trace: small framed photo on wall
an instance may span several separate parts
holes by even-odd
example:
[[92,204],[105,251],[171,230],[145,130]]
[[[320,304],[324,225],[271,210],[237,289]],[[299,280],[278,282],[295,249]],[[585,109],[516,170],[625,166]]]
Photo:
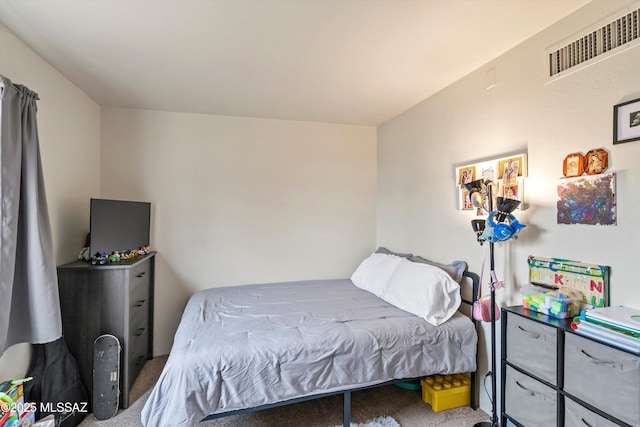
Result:
[[608,163],[608,154],[606,150],[602,149],[593,149],[586,153],[584,157],[584,171],[589,175],[593,175],[597,174],[602,173],[607,169]]
[[464,184],[469,183],[475,180],[476,172],[475,165],[468,165],[470,166],[465,166],[458,168],[458,183],[460,187],[464,187]]
[[614,131],[613,144],[617,144],[640,140],[640,99],[626,102],[614,106]]
[[527,177],[526,164],[526,154],[524,154],[498,160],[498,179],[502,180],[504,185],[510,186],[515,184],[518,177]]
[[472,182],[476,180],[476,165],[468,165],[466,166],[459,167],[456,169],[457,177],[457,184],[459,187],[459,206],[460,210],[471,210],[475,208],[471,204],[469,197],[469,191],[465,188],[465,184]]
[[[524,189],[523,178],[517,178],[512,184],[507,186],[506,184],[501,185],[498,193],[501,197],[518,200],[523,203],[524,199]],[[521,209],[523,205],[522,204],[517,207],[517,209]]]
[[563,164],[563,175],[568,178],[575,177],[582,175],[584,168],[584,156],[580,153],[571,153],[565,157]]

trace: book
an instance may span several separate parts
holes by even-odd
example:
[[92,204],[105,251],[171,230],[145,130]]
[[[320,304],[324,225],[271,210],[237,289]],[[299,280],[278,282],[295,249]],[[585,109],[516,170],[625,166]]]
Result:
[[606,337],[612,339],[618,340],[627,344],[636,346],[640,349],[640,338],[634,336],[621,331],[619,331],[594,323],[587,321],[581,321],[576,328],[577,331],[581,331],[587,333],[591,333]]
[[[583,321],[582,321],[576,326],[575,331],[581,335],[597,339],[597,340],[617,348],[626,350],[636,354],[640,354],[640,340],[636,340],[635,338],[629,338],[623,335],[618,334],[614,331],[603,329],[598,328],[598,325]],[[636,342],[629,340],[635,340]]]
[[594,323],[631,334],[634,336],[640,337],[640,310],[622,306],[613,306],[609,307],[604,307],[591,310],[586,310],[583,314],[582,318]]

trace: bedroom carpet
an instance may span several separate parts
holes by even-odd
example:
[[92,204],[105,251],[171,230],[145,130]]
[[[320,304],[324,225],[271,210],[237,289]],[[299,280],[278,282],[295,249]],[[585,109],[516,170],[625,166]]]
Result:
[[[351,409],[352,415],[352,424],[363,427],[367,421],[386,416],[394,419],[402,427],[471,427],[477,422],[489,420],[489,416],[481,410],[474,411],[469,406],[434,413],[430,406],[422,401],[420,392],[404,389],[394,386],[384,386],[352,393]],[[200,423],[197,427],[323,427],[340,425],[342,418],[342,395],[337,395],[251,413],[236,415]],[[119,410],[117,415],[109,420],[98,421],[90,413],[79,426],[81,427],[141,427],[140,415],[151,389],[157,380],[168,356],[158,356],[146,363],[130,392],[130,407],[125,410]]]
[[[350,427],[401,427],[396,420],[390,417],[384,416],[359,424],[357,423],[351,423]],[[341,424],[334,427],[343,427],[343,425]]]

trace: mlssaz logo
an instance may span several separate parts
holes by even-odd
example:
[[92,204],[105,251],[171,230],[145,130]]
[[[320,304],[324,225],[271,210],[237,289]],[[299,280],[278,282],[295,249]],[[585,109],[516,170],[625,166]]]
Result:
[[45,413],[71,413],[75,412],[84,413],[88,413],[88,402],[40,402],[40,412]]

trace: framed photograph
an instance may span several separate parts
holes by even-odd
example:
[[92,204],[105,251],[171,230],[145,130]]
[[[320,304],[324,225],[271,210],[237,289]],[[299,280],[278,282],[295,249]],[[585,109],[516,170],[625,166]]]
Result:
[[584,157],[584,171],[589,175],[593,175],[603,173],[606,169],[608,165],[608,154],[606,150],[602,149],[595,149],[588,151]]
[[469,195],[469,191],[465,188],[461,188],[459,193],[460,199],[460,210],[471,210],[475,209],[471,203]]
[[469,183],[476,180],[476,172],[475,165],[469,165],[471,166],[466,166],[458,168],[458,183],[462,189],[464,188],[464,184]]
[[498,174],[497,178],[502,179],[504,185],[509,185],[515,183],[517,177],[527,177],[527,171],[526,154],[523,154],[507,158],[499,159],[497,163],[498,171],[497,169]]
[[617,144],[640,140],[640,99],[635,100],[615,105],[614,108],[614,129],[613,144]]
[[575,177],[582,175],[584,166],[584,156],[580,153],[573,153],[566,156],[564,160],[563,167],[563,175],[568,178]]
[[524,201],[524,182],[523,178],[517,178],[515,183],[509,186],[504,185],[500,186],[498,194],[502,197],[518,200],[522,203],[516,208],[518,210],[522,209],[523,205],[522,202]]

